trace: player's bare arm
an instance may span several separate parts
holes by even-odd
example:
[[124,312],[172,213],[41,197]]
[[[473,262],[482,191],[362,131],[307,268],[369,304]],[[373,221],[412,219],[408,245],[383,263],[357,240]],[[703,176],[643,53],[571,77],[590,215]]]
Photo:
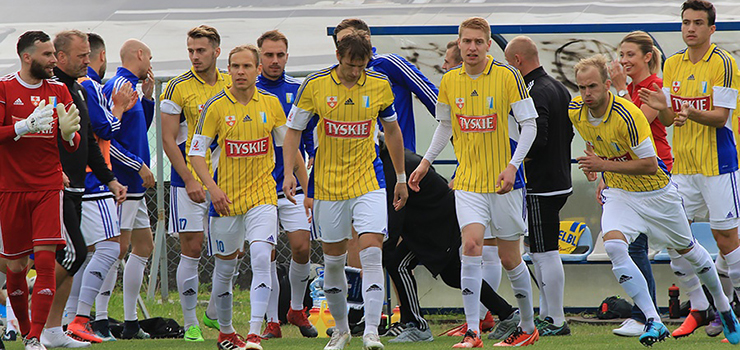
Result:
[[176,139],[178,134],[180,121],[180,116],[166,113],[161,113],[163,138],[162,138],[164,150],[173,167],[178,174],[184,181],[186,190],[188,195],[191,200],[197,203],[203,203],[206,199],[206,195],[202,185],[197,181],[188,168],[186,163],[178,146]]
[[[304,184],[303,186],[308,186],[308,178],[307,167],[304,161],[303,154],[298,150],[296,152],[295,159],[297,160],[295,165],[293,171],[298,180],[299,183]],[[296,204],[296,201],[292,201],[293,204]]]
[[685,118],[701,124],[717,128],[720,128],[725,126],[730,115],[729,109],[715,106],[714,109],[707,111],[699,110],[688,105],[688,103],[684,102],[680,111],[677,113],[676,122],[678,127],[678,118]]
[[590,150],[585,151],[586,156],[576,158],[580,169],[584,171],[595,172],[605,172],[605,171],[630,175],[651,175],[656,174],[659,168],[657,158],[653,156],[645,158],[622,161],[613,161],[603,159]]
[[284,160],[284,173],[283,190],[285,197],[293,203],[296,203],[294,198],[297,184],[293,171],[296,165],[296,158],[299,153],[298,145],[300,140],[301,132],[302,131],[289,128],[286,131],[285,138],[283,144]]
[[229,206],[232,202],[222,190],[218,186],[211,176],[204,156],[189,155],[189,159],[196,173],[208,190],[211,195],[211,200],[214,207],[218,214],[224,216],[228,216],[230,213]]
[[398,178],[394,191],[393,204],[395,210],[397,211],[403,208],[408,198],[408,191],[406,181],[404,149],[402,133],[397,121],[387,122],[382,119],[380,119],[384,129],[386,143],[394,168]]

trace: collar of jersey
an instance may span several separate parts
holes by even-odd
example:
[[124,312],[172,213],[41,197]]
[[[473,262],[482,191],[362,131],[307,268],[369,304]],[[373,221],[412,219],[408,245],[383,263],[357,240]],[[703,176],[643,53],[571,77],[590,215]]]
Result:
[[[711,57],[716,47],[716,44],[712,43],[709,48],[705,54],[702,58],[702,61],[708,62]],[[682,59],[686,61],[687,60],[689,60],[689,52],[688,47],[684,52],[682,56]]]
[[[239,103],[234,95],[231,93],[229,88],[228,87],[223,90],[227,98],[234,104],[235,104]],[[251,100],[254,101],[259,101],[260,89],[259,89],[255,87],[255,90]]]
[[[190,70],[194,77],[199,83],[204,84],[206,83],[198,74],[194,69],[195,68],[191,66],[191,68]],[[223,81],[224,79],[223,74],[221,74],[221,72],[217,70],[217,81]]]
[[97,82],[97,83],[101,83],[102,79],[101,78],[98,74],[92,67],[88,66],[87,72],[87,76],[91,79]]
[[[486,67],[481,74],[482,75],[487,75],[491,72],[493,64],[494,64],[494,58],[490,55],[486,55],[487,60],[487,64]],[[460,68],[459,73],[460,75],[464,74],[468,75],[465,69],[465,63],[463,63]]]
[[139,79],[137,76],[127,69],[123,67],[118,67],[117,70],[116,75],[124,78],[129,81],[134,88],[134,90],[139,81]]
[[[336,72],[336,70],[338,66],[338,64],[336,64],[331,67],[331,70],[330,75],[333,81],[336,85],[340,85],[342,83],[341,82]],[[361,77],[357,81],[356,85],[364,86],[366,82],[367,78],[366,68],[362,73]]]
[[275,87],[281,86],[285,81],[286,75],[284,71],[277,80],[272,80],[266,77],[262,74],[258,76],[257,80],[260,84],[264,86]]
[[[609,103],[606,114],[605,114],[603,122],[599,125],[601,125],[607,122],[610,118],[614,107],[615,101],[615,95],[610,92],[609,93]],[[579,116],[579,121],[583,119],[584,113],[589,113],[589,108],[582,102],[583,103],[581,108],[582,112]],[[587,121],[587,117],[585,120]]]

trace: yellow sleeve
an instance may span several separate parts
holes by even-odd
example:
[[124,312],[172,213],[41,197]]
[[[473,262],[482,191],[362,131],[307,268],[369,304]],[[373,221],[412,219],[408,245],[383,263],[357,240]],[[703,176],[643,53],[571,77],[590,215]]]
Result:
[[218,105],[211,100],[205,105],[198,122],[195,133],[214,139],[217,135],[220,124],[220,122],[223,117],[219,111]]
[[675,80],[673,75],[674,67],[674,63],[673,65],[674,60],[669,57],[666,61],[664,65],[663,72],[663,87],[666,88],[670,89],[671,87],[672,82]]
[[308,77],[301,85],[298,90],[296,96],[295,100],[294,105],[304,111],[311,113],[316,113],[313,98],[314,100],[313,91],[314,87],[313,80],[309,80]]
[[633,105],[629,105],[628,109],[630,118],[625,118],[627,130],[631,147],[636,147],[646,139],[651,137],[652,133],[648,122],[641,110]]
[[175,77],[168,82],[166,87],[162,93],[160,97],[160,101],[163,100],[169,100],[173,102],[182,108],[184,103],[182,100],[182,96],[181,89],[177,89],[178,82],[183,81],[179,77]]
[[280,102],[277,98],[271,98],[271,104],[270,109],[272,114],[275,121],[274,128],[278,127],[286,124],[286,116],[284,112],[283,108]]
[[[448,87],[450,74],[453,74],[452,72],[456,72],[454,74],[457,74],[457,70],[453,70],[443,75],[443,77],[439,87],[438,99],[438,103],[442,103],[447,105],[451,105],[451,103],[450,103],[447,95],[447,91]],[[463,68],[459,68],[457,69],[461,69]]]
[[504,88],[509,94],[509,104],[511,104],[524,99],[529,98],[529,94],[525,84],[522,76],[520,72],[516,69],[507,65],[506,67],[509,71],[510,74],[506,74],[505,86]]
[[381,101],[381,106],[380,111],[384,110],[390,106],[392,106],[394,101],[394,95],[392,91],[390,83],[388,80],[384,80],[382,86],[380,97]]
[[737,69],[735,61],[733,57],[729,55],[726,51],[717,49],[716,53],[721,57],[721,59],[715,68],[712,84],[714,86],[737,89],[737,80],[735,76]]

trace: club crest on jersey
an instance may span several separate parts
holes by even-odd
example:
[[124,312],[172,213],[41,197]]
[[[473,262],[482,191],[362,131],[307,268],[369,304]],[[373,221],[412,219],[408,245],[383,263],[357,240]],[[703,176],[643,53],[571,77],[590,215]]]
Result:
[[287,94],[286,92],[286,101],[287,103],[291,103],[295,102],[293,100],[293,93],[288,92]]
[[366,108],[370,108],[370,100],[369,96],[364,95],[362,96],[363,106]]
[[203,110],[204,106],[205,105],[201,104],[199,105],[198,106],[198,114],[201,114]]
[[228,115],[230,116],[225,116],[225,123],[229,126],[231,127],[235,125],[235,123],[236,119],[234,115]]
[[486,100],[487,101],[486,104],[489,109],[493,109],[494,107],[493,98],[492,96],[488,96]]
[[611,142],[611,145],[613,149],[617,152],[620,152],[621,150],[619,146],[616,142]]
[[54,107],[56,107],[57,101],[57,97],[55,96],[50,96],[48,100],[48,104]]
[[38,106],[39,105],[41,100],[40,96],[31,96],[30,98],[31,102],[34,106]]
[[463,109],[465,104],[464,98],[456,98],[455,102],[456,106],[460,109]]
[[338,101],[337,96],[328,96],[326,101],[327,105],[331,108],[333,108],[336,106],[337,106]]
[[266,124],[267,122],[267,117],[265,112],[264,111],[260,111],[259,114],[260,114],[262,123]]
[[676,93],[680,90],[680,85],[681,85],[680,81],[674,81],[672,84],[672,90],[675,94]]

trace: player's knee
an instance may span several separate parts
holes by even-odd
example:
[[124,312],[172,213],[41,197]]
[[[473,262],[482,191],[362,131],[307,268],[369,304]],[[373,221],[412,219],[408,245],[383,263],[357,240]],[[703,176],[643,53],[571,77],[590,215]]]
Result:
[[474,240],[472,239],[466,239],[462,242],[463,254],[463,255],[472,256],[477,256],[481,255],[482,251],[482,244],[480,244]]
[[507,270],[512,270],[521,264],[522,260],[521,261],[521,256],[518,255],[512,256],[509,254],[503,254],[500,258],[502,267]]

